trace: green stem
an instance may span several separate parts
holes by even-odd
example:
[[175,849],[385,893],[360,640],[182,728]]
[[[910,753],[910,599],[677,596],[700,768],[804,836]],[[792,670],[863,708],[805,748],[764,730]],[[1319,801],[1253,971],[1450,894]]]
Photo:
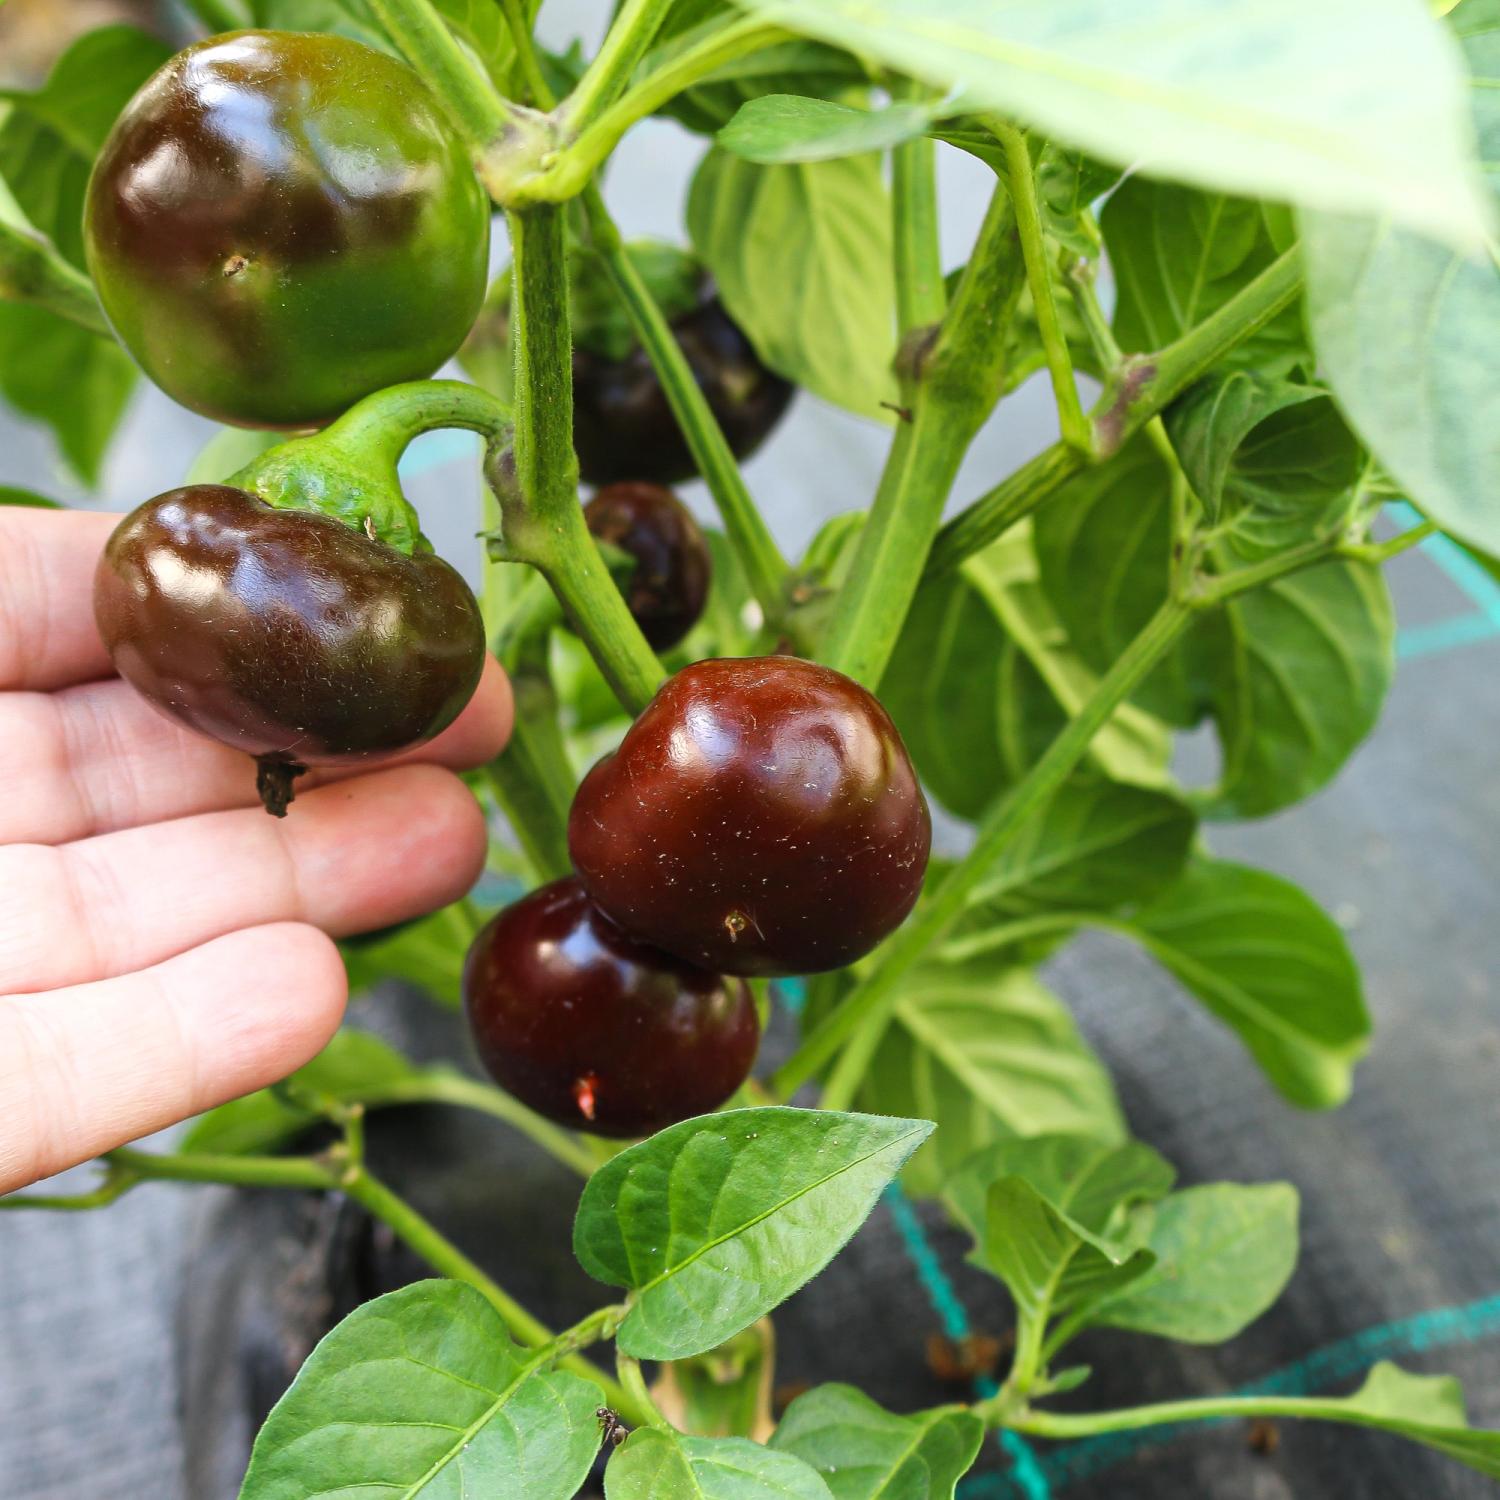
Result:
[[512,413],[501,400],[482,388],[459,380],[424,380],[392,386],[363,399],[328,426],[318,438],[358,453],[377,454],[393,467],[413,440],[426,432],[441,429],[463,429],[481,434],[491,446],[508,440]]
[[[789,33],[749,16],[731,23],[694,46],[685,49],[633,87],[591,121],[586,122],[575,139],[557,154],[548,166],[518,187],[517,202],[563,201],[580,193],[631,126],[726,64],[789,37]],[[563,102],[560,110],[565,120],[573,120],[576,94]]]
[[1003,381],[1006,327],[1023,282],[1024,268],[1015,246],[1015,223],[1009,196],[997,186],[972,255],[940,327],[924,348],[918,335],[908,332],[901,356],[911,397],[907,432],[898,429],[869,519],[860,534],[847,582],[838,595],[820,660],[872,687],[877,685],[903,626],[954,479],[968,445],[994,406]]
[[[1255,333],[1297,296],[1301,286],[1298,252],[1294,246],[1202,323],[1157,354],[1128,356],[1111,376],[1103,396],[1091,411],[1096,462],[1107,459],[1189,385],[1239,343]],[[926,577],[940,577],[952,571],[967,557],[989,545],[1018,520],[1036,509],[1088,463],[1083,453],[1059,441],[941,527],[927,559]]]
[[1378,565],[1388,561],[1438,533],[1439,528],[1436,522],[1428,520],[1383,542],[1343,543],[1337,549],[1339,556]]
[[637,713],[648,703],[666,674],[635,623],[584,521],[578,498],[577,463],[572,444],[573,417],[570,334],[562,211],[554,205],[537,205],[508,212],[513,256],[512,329],[515,363],[515,496],[498,491],[506,551],[513,559],[529,562],[547,577],[569,618],[623,705]]
[[538,1116],[498,1088],[456,1073],[404,1077],[364,1089],[362,1102],[373,1108],[414,1104],[442,1104],[469,1109],[498,1118],[538,1145],[555,1159],[586,1179],[597,1166],[588,1148],[574,1136]]
[[502,10],[514,44],[521,76],[530,95],[532,103],[539,108],[549,110],[555,105],[556,100],[540,68],[533,40],[529,15],[522,0],[501,0]]
[[982,550],[1033,511],[1085,466],[1081,453],[1058,441],[1030,460],[943,525],[935,537],[924,568],[924,581],[940,578],[953,572],[970,556]]
[[[342,1191],[389,1227],[409,1247],[440,1274],[472,1286],[490,1302],[518,1342],[539,1350],[555,1341],[551,1331],[505,1291],[414,1208],[360,1166],[346,1174],[339,1184]],[[562,1367],[600,1386],[611,1404],[634,1405],[628,1393],[589,1360],[570,1352],[557,1361]]]
[[502,98],[476,61],[460,45],[430,0],[368,0],[369,8],[403,56],[430,87],[470,145],[482,149],[504,138],[520,112]]
[[736,460],[683,351],[658,305],[633,265],[598,190],[590,186],[582,196],[592,242],[628,312],[634,331],[652,364],[696,464],[712,494],[730,543],[769,627],[780,628],[786,621],[788,567],[746,486]]
[[[899,144],[892,150],[892,193],[894,257],[898,326],[902,334],[937,324],[947,309],[941,257],[935,169],[935,142],[926,136]],[[919,86],[909,80],[893,84],[894,97],[905,98],[919,92]]]
[[121,1148],[107,1154],[106,1161],[133,1174],[138,1181],[157,1180],[201,1182],[245,1186],[319,1190],[338,1188],[338,1176],[329,1164],[312,1158],[193,1154],[161,1154],[144,1152],[130,1148]]
[[1092,447],[1092,429],[1084,413],[1072,367],[1072,361],[1056,307],[1046,238],[1037,198],[1035,171],[1026,137],[1019,129],[1000,120],[988,124],[1002,146],[1006,158],[1007,176],[1028,281],[1057,406],[1063,443],[1088,455]]
[[561,117],[575,130],[582,130],[594,121],[622,93],[676,0],[624,0],[613,20],[600,48],[562,108]]
[[616,1352],[616,1368],[621,1386],[628,1392],[634,1404],[643,1415],[636,1420],[670,1433],[676,1430],[655,1404],[646,1385],[639,1361],[620,1352],[617,1347]]
[[572,871],[567,836],[567,819],[575,787],[557,719],[557,699],[548,682],[538,680],[533,673],[515,674],[512,678],[516,712],[512,738],[505,751],[485,768],[492,792],[515,833],[534,872],[542,882],[563,878]]
[[[1389,1428],[1389,1419],[1378,1413],[1360,1411],[1345,1400],[1271,1395],[1193,1399],[1155,1404],[1103,1413],[1078,1414],[1028,1410],[1010,1416],[1004,1424],[1017,1432],[1050,1439],[1068,1440],[1161,1425],[1207,1420],[1267,1418],[1287,1418],[1325,1420],[1378,1429]],[[990,1416],[990,1403],[981,1403],[972,1409],[984,1419]]]
[[0,299],[38,305],[96,334],[112,339],[113,335],[88,277],[62,258],[51,241],[44,236],[0,217]]
[[1010,794],[980,823],[973,848],[926,897],[908,922],[879,953],[878,968],[813,1031],[774,1076],[773,1088],[784,1099],[824,1067],[860,1027],[883,1028],[905,975],[957,919],[999,855],[1028,820],[1047,803],[1085,755],[1097,731],[1178,638],[1194,615],[1188,605],[1169,599],[1098,682],[1089,699]]

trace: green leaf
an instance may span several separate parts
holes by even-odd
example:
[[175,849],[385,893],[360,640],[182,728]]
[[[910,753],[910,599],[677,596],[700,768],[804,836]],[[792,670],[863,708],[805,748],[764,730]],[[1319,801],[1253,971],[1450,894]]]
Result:
[[877,110],[855,109],[823,99],[783,94],[767,94],[746,102],[716,137],[720,147],[749,161],[765,164],[818,161],[882,150],[923,134],[932,118],[929,106],[899,102]]
[[[1213,313],[1272,263],[1295,239],[1289,214],[1280,207],[1217,195],[1134,175],[1108,199],[1101,216],[1101,226],[1116,281],[1117,298],[1113,322],[1117,340],[1125,351],[1152,351],[1166,346]],[[1266,376],[1283,375],[1311,360],[1300,308],[1294,303],[1224,357],[1224,366],[1252,368]]]
[[591,1178],[582,1195],[574,1232],[574,1250],[586,1272],[607,1284],[631,1289],[631,1307],[617,1337],[621,1351],[639,1358],[672,1359],[703,1352],[747,1326],[789,1296],[826,1265],[866,1218],[880,1192],[933,1128],[925,1121],[784,1108],[735,1110],[684,1122],[616,1155]]
[[1220,1183],[1185,1189],[1156,1204],[1147,1245],[1156,1261],[1115,1296],[1096,1299],[1088,1308],[1087,1324],[1115,1327],[1196,1344],[1218,1343],[1234,1336],[1273,1304],[1296,1267],[1298,1195],[1289,1183],[1250,1185]]
[[[623,359],[639,344],[628,311],[615,286],[603,257],[590,246],[572,245],[568,252],[570,316],[575,345],[613,360]],[[643,240],[627,243],[624,253],[669,321],[697,307],[703,269],[688,251],[660,241]]]
[[985,1431],[978,1417],[960,1408],[946,1408],[906,1415],[893,1415],[851,1385],[827,1384],[806,1392],[791,1402],[771,1441],[772,1448],[797,1455],[821,1474],[835,1500],[953,1500],[958,1481],[976,1461]]
[[0,506],[63,509],[60,503],[31,491],[8,485],[0,485]]
[[137,378],[129,356],[117,345],[39,307],[0,303],[0,395],[21,414],[45,422],[54,434],[64,458],[88,485],[98,480],[102,460]]
[[483,1494],[487,1500],[571,1500],[588,1473],[599,1447],[599,1387],[566,1372],[552,1371],[513,1344],[499,1315],[477,1291],[459,1282],[428,1280],[365,1303],[322,1340],[268,1418],[255,1443],[239,1500],[305,1500],[310,1494],[351,1496],[395,1492],[411,1499]]
[[1098,162],[1084,153],[1046,141],[1037,156],[1036,169],[1038,199],[1047,231],[1067,249],[1084,258],[1096,258],[1099,251],[1099,230],[1084,218],[1094,202],[1118,183],[1121,174],[1118,168]]
[[[1187,804],[1168,793],[1091,777],[1070,782],[1018,831],[975,892],[971,902],[987,922],[1040,910],[1072,909],[1109,910],[1148,901],[1182,872],[1198,823]],[[975,925],[972,915],[957,932]]]
[[[380,1094],[394,1084],[405,1084],[428,1078],[453,1076],[447,1068],[420,1069],[372,1034],[346,1027],[340,1030],[318,1056],[290,1076],[293,1084],[343,1103],[378,1102]],[[316,1122],[319,1116],[288,1101],[282,1093],[265,1088],[222,1105],[200,1116],[184,1136],[180,1148],[185,1153],[234,1154],[259,1154],[275,1150]]]
[[[1195,622],[1188,635],[1137,691],[1136,700],[1150,711],[1187,728],[1211,716],[1218,730],[1223,762],[1220,784],[1199,802],[1208,816],[1257,817],[1281,809],[1321,788],[1336,774],[1376,722],[1394,669],[1394,619],[1386,584],[1377,567],[1335,559],[1241,595]],[[1036,517],[1035,537],[1043,584],[1078,653],[1096,670],[1103,670],[1123,651],[1168,594],[1169,480],[1160,458],[1146,441],[1138,439],[1108,463],[1072,482]],[[1222,545],[1214,554],[1221,567],[1234,566],[1234,549]]]
[[1473,1429],[1468,1426],[1461,1383],[1453,1376],[1425,1376],[1408,1373],[1390,1362],[1377,1362],[1358,1391],[1341,1401],[1319,1401],[1321,1407],[1334,1408],[1320,1414],[1330,1418],[1393,1432],[1434,1449],[1490,1477],[1500,1479],[1500,1432]]
[[770,367],[826,400],[860,414],[889,420],[881,404],[896,399],[892,367],[896,348],[890,212],[879,156],[865,155],[813,163],[761,166],[714,148],[703,160],[688,191],[687,222],[694,247],[713,273],[723,303]]
[[[976,821],[997,796],[1018,780],[1087,697],[1097,679],[1070,648],[1054,611],[1038,585],[1028,529],[1023,525],[965,563],[956,576],[928,582],[920,588],[880,688],[880,698],[897,724],[929,793],[957,817]],[[1162,781],[1170,743],[1159,725],[1128,704],[1118,710],[1090,747],[1090,761],[1113,779],[1147,784]]]
[[660,1428],[639,1428],[611,1458],[605,1472],[606,1500],[829,1500],[828,1487],[814,1470],[792,1454],[776,1451],[742,1438],[703,1438],[686,1436]]
[[993,1142],[966,1160],[945,1186],[944,1200],[955,1217],[978,1241],[985,1234],[988,1190],[994,1182],[1010,1177],[1020,1178],[1088,1235],[1113,1238],[1123,1229],[1126,1211],[1138,1204],[1156,1202],[1170,1192],[1176,1175],[1174,1167],[1148,1145],[1138,1141],[1103,1141],[1087,1136],[1054,1134]]
[[[1454,535],[1486,551],[1500,551],[1500,449],[1495,442],[1491,353],[1500,337],[1500,277],[1493,240],[1481,256],[1463,256],[1390,223],[1327,212],[1314,205],[1301,215],[1309,316],[1322,368],[1357,432],[1423,511]],[[1470,99],[1490,186],[1500,188],[1500,14],[1493,0],[1465,0],[1448,19],[1460,40],[1472,78]]]
[[1348,1098],[1354,1065],[1366,1050],[1371,1029],[1358,971],[1343,935],[1332,921],[1300,888],[1267,872],[1202,857],[1192,863],[1181,880],[1133,918],[1117,925],[1137,938],[1209,1011],[1234,1029],[1275,1087],[1294,1104],[1313,1109],[1334,1107]]
[[1156,173],[1214,188],[1359,212],[1387,211],[1459,244],[1472,244],[1491,220],[1474,189],[1472,136],[1461,118],[1461,74],[1442,28],[1405,0],[1326,0],[1312,7],[1295,0],[1135,0],[1127,7],[1100,0],[996,5],[993,0],[739,0],[769,21],[879,60],[942,89],[959,88],[967,105],[1011,114],[1068,144],[1124,166],[1145,160]]
[[902,1180],[913,1194],[936,1195],[955,1168],[978,1148],[1004,1136],[1067,1132],[1118,1141],[1125,1129],[1107,1071],[1081,1037],[1067,1009],[1029,970],[1006,966],[1004,958],[981,958],[964,963],[928,962],[909,974],[861,1089],[859,1102],[868,1109],[922,1113],[939,1125],[930,1145],[914,1158]]
[[1363,466],[1363,451],[1327,391],[1238,370],[1199,383],[1167,411],[1166,425],[1187,477],[1212,523],[1233,522],[1232,540],[1240,553],[1260,557],[1326,532],[1342,507],[1346,509]]
[[462,971],[468,949],[482,925],[478,913],[468,901],[460,901],[418,920],[346,941],[341,946],[349,976],[351,993],[359,993],[384,980],[395,978],[417,986],[445,1005],[456,1009],[462,1002]]

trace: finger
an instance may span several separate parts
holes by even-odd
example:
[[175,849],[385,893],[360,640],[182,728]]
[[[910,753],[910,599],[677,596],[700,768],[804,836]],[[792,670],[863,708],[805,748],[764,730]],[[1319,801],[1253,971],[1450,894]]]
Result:
[[105,542],[120,516],[95,512],[0,507],[0,689],[51,689],[104,676],[110,672],[110,662],[95,627],[92,607],[93,575]]
[[[257,804],[254,764],[249,757],[198,735],[158,712],[128,685],[115,678],[53,692],[0,694],[0,783],[8,792],[0,801],[0,843],[57,844],[200,813]],[[510,733],[513,707],[508,680],[493,659],[488,659],[479,689],[459,719],[444,734],[388,764],[423,762],[464,770],[498,755]],[[299,798],[315,786],[369,772],[369,766],[321,770],[298,782]]]
[[337,950],[326,936],[310,927],[282,923],[230,934],[139,973],[47,994],[0,1000],[0,1099],[5,1100],[5,1127],[0,1132],[0,1193],[19,1187],[284,1077],[320,1051],[339,1024],[346,997],[346,975]]
[[393,924],[439,907],[467,892],[483,866],[487,842],[483,816],[470,791],[451,773],[431,766],[412,766],[366,775],[298,797],[287,819],[273,819],[258,808],[207,814],[60,846],[14,845],[0,849],[0,994],[38,991],[85,983],[138,970],[236,929],[278,921],[301,921],[338,936]]

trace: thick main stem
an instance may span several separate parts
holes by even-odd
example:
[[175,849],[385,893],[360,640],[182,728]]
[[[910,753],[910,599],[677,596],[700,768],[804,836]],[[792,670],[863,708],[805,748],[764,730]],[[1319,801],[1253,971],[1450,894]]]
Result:
[[924,349],[919,332],[908,329],[902,358],[908,369],[902,385],[914,393],[904,418],[910,431],[898,430],[869,520],[860,534],[848,580],[838,597],[820,659],[871,687],[877,685],[902,630],[951,486],[967,447],[997,400],[1003,375],[1005,327],[1021,288],[1024,268],[1015,243],[1015,224],[1008,195],[997,187],[970,261],[946,314]]
[[772,1084],[779,1097],[786,1098],[830,1061],[859,1026],[882,1025],[907,973],[953,924],[1002,851],[1028,819],[1047,803],[1087,752],[1095,734],[1180,635],[1193,615],[1191,607],[1174,600],[1166,602],[1099,682],[1089,699],[1015,788],[980,825],[973,848],[925,898],[916,913],[879,954],[879,968],[835,1009],[776,1073]]
[[578,468],[573,448],[572,359],[562,210],[554,205],[536,205],[508,213],[512,245],[512,338],[515,354],[515,495],[499,493],[506,548],[513,558],[533,564],[545,575],[620,701],[633,713],[642,710],[666,675],[631,615],[585,523],[578,500]]

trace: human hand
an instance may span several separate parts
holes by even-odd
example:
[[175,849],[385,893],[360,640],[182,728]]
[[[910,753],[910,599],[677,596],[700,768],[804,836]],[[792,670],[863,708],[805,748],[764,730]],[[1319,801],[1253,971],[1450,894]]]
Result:
[[319,1051],[340,1023],[346,997],[345,969],[331,938],[400,922],[460,897],[482,868],[487,840],[480,809],[451,769],[478,765],[498,752],[510,732],[512,706],[508,683],[492,660],[471,705],[448,731],[395,766],[309,775],[287,819],[268,818],[257,801],[252,761],[171,723],[114,675],[93,624],[92,570],[117,516],[0,508],[0,1192],[11,1190],[285,1076]]

